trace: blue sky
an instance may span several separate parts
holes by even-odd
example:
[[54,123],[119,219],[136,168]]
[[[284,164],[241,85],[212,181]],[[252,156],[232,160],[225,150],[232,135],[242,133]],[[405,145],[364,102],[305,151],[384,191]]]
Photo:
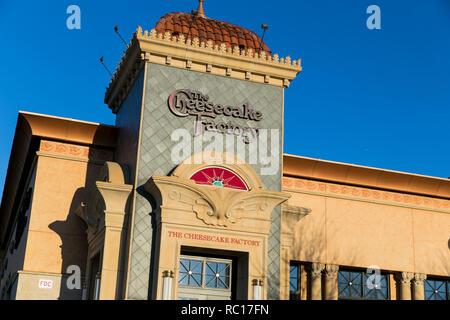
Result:
[[[270,1],[206,0],[204,5],[207,17],[240,25],[261,34],[261,23],[270,25],[264,40],[272,51],[295,59],[302,58],[303,71],[285,92],[285,153],[335,161],[441,177],[450,177],[449,119],[450,115],[450,0],[407,1],[403,0],[320,0],[308,1],[300,0]],[[114,125],[114,116],[103,102],[105,90],[110,78],[99,62],[99,57],[104,56],[105,63],[113,71],[124,51],[124,46],[112,29],[117,24],[122,35],[128,40],[138,25],[150,30],[165,13],[179,11],[189,12],[197,7],[197,0],[147,1],[78,0],[64,1],[24,1],[0,0],[1,75],[0,80],[0,137],[0,192],[2,192],[18,113],[21,110]],[[68,30],[66,26],[66,8],[74,3],[81,8],[81,30]],[[381,8],[381,30],[367,30],[367,7],[374,4]]]

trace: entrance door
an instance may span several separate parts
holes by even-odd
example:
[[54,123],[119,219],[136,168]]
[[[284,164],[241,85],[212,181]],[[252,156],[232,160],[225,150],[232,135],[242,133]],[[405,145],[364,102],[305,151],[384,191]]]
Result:
[[224,259],[202,257],[186,256],[180,256],[179,272],[178,295],[179,300],[231,300],[232,290],[231,286],[232,266],[232,260]]

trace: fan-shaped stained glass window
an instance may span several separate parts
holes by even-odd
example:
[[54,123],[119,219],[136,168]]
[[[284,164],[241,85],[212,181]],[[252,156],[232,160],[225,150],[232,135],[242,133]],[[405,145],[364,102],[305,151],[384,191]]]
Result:
[[244,181],[237,175],[233,172],[227,169],[219,167],[207,167],[209,168],[204,168],[196,172],[190,179],[196,182],[197,184],[202,185],[239,190],[248,191],[248,188]]

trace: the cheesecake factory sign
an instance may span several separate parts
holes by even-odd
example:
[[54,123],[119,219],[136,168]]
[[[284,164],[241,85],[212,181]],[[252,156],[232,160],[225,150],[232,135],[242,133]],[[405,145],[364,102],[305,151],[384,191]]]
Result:
[[[232,106],[216,103],[209,101],[209,96],[186,89],[174,91],[170,96],[168,102],[169,108],[173,114],[179,117],[186,117],[190,116],[195,117],[194,131],[194,135],[197,136],[201,134],[203,125],[205,126],[205,130],[215,132],[239,136],[243,138],[244,142],[248,143],[259,135],[259,131],[257,128],[245,127],[235,124],[232,120],[239,119],[248,120],[258,122],[264,118],[261,112],[251,109],[246,102],[240,106]],[[229,117],[229,120],[217,122],[214,120],[219,116]]]

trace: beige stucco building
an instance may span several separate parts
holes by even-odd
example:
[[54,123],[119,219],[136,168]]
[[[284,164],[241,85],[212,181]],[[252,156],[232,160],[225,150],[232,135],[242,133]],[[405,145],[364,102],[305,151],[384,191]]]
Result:
[[[299,299],[303,300],[366,299],[399,300],[450,299],[450,180],[283,154],[283,127],[284,91],[301,71],[301,62],[274,55],[257,35],[241,27],[207,18],[200,0],[199,10],[192,13],[172,13],[164,16],[150,32],[138,28],[106,92],[105,102],[116,115],[116,126],[110,126],[24,112],[19,113],[0,210],[0,299],[244,299]],[[206,139],[207,133],[214,133],[216,140],[225,139],[221,145]]]

